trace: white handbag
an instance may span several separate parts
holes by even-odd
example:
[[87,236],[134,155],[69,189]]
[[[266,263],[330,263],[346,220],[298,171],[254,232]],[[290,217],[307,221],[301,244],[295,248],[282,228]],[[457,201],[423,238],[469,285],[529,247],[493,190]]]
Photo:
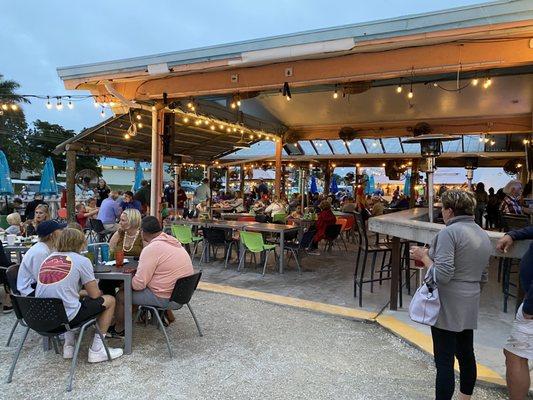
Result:
[[[426,325],[433,326],[437,321],[440,310],[440,302],[436,279],[436,272],[433,265],[427,273],[423,283],[417,290],[413,297],[409,306],[409,317],[414,321]],[[432,283],[429,277],[430,271],[432,274]]]

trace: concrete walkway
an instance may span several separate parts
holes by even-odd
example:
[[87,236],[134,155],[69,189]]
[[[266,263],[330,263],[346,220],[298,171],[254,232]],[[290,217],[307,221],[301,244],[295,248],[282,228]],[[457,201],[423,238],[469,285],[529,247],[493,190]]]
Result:
[[[37,334],[32,334],[24,349],[11,384],[0,383],[0,391],[2,399],[70,399],[74,398],[113,399],[153,398],[188,399],[431,399],[433,395],[434,370],[431,358],[401,341],[378,326],[338,317],[227,295],[198,291],[192,303],[205,332],[204,338],[198,337],[192,319],[185,310],[176,313],[177,319],[169,331],[176,357],[170,361],[161,333],[153,327],[134,326],[134,353],[109,363],[89,365],[86,361],[88,343],[84,346],[74,384],[74,391],[70,394],[64,393],[69,363],[53,352],[43,352]],[[505,399],[506,395],[498,389],[476,388],[475,399]],[[0,346],[0,370],[5,377],[15,348]],[[0,338],[5,338],[14,320],[14,316],[0,316]]]

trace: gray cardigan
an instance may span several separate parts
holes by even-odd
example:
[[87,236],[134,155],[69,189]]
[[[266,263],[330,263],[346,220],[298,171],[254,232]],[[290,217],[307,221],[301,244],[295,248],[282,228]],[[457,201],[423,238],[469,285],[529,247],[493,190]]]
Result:
[[441,305],[439,316],[435,327],[456,332],[460,332],[466,329],[476,329],[479,309],[479,303],[481,284],[488,280],[487,270],[492,246],[487,233],[474,222],[474,218],[470,216],[458,216],[449,220],[446,227],[440,231],[433,241],[428,255],[433,261],[433,266],[436,270],[436,277]]

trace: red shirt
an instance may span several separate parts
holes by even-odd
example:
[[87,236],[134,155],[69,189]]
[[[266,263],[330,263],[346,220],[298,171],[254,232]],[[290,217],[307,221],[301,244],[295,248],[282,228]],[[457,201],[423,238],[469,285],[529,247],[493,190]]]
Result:
[[88,218],[89,217],[84,217],[82,213],[78,213],[77,215],[76,213],[76,221],[80,224],[83,229],[85,229]]

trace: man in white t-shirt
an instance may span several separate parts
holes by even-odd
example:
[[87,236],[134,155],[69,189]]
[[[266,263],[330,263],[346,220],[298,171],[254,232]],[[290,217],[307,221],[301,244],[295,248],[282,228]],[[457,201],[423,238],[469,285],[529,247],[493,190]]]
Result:
[[[105,336],[114,315],[115,301],[114,297],[102,294],[95,279],[92,262],[86,257],[79,254],[86,246],[86,241],[83,232],[72,228],[65,228],[57,241],[57,251],[49,255],[43,262],[39,271],[37,285],[35,291],[35,297],[42,298],[58,298],[62,300],[69,322],[72,327],[78,326],[92,318],[96,318],[101,333]],[[88,362],[93,363],[104,361],[108,359],[102,340],[96,332],[88,354]],[[75,336],[73,332],[67,331],[64,336],[65,340],[63,351],[63,358],[72,358],[74,354]],[[121,356],[124,352],[119,348],[109,348],[110,355],[113,359]],[[80,298],[79,293],[82,286],[87,291],[87,296]]]
[[17,290],[24,296],[32,296],[36,285],[39,269],[42,263],[51,253],[55,247],[55,243],[60,234],[62,229],[66,227],[66,224],[59,224],[58,222],[50,220],[41,222],[37,227],[36,231],[39,238],[39,242],[32,246],[25,254],[20,265],[17,277]]

